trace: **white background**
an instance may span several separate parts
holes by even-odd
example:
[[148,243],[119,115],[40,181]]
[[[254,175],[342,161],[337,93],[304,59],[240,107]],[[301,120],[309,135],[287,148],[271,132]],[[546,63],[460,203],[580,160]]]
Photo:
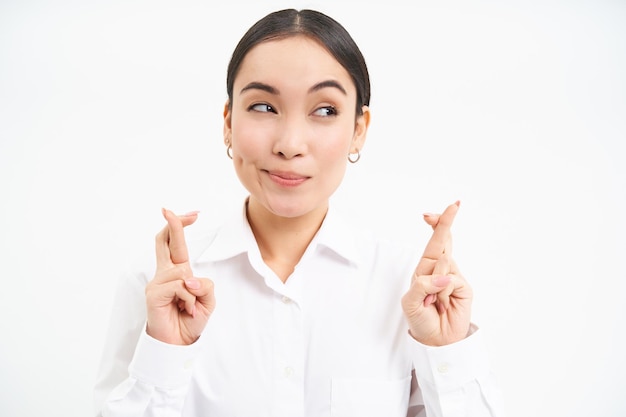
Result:
[[159,209],[164,206],[179,212],[202,210],[193,234],[231,210],[238,210],[244,195],[223,148],[221,113],[225,99],[225,70],[231,51],[244,31],[267,12],[286,7],[316,7],[341,21],[360,45],[371,70],[373,120],[361,161],[351,166],[334,202],[366,226],[393,238],[424,244],[429,234],[420,214],[440,210],[458,198],[463,202],[454,228],[456,259],[476,291],[474,319],[485,331],[510,416],[622,416],[626,414],[625,270],[626,151],[626,3],[617,0],[460,2],[403,1],[363,2],[284,1],[226,2],[175,1],[108,2],[60,0],[56,2],[3,0],[0,7],[0,416],[92,416],[92,390],[117,278],[136,253],[151,249],[153,236],[163,224]]

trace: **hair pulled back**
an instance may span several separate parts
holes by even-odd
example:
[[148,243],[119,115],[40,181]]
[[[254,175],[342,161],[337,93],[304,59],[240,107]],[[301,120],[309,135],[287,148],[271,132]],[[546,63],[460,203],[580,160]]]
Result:
[[344,27],[334,19],[320,12],[306,9],[300,11],[293,9],[286,9],[270,13],[258,21],[246,32],[237,45],[233,53],[227,69],[227,92],[230,105],[232,105],[234,81],[237,75],[242,62],[249,50],[262,42],[300,35],[306,36],[320,43],[347,71],[352,79],[357,91],[356,109],[357,115],[362,115],[362,105],[369,105],[370,99],[370,79],[365,60],[358,46]]

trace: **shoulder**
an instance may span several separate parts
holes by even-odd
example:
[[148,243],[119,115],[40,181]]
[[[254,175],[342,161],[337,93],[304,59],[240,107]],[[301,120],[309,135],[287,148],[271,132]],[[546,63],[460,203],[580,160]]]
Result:
[[420,254],[417,248],[404,242],[399,242],[391,239],[385,236],[380,236],[373,232],[361,233],[357,240],[357,244],[360,248],[359,250],[366,259],[370,259],[376,263],[378,269],[388,271],[394,275],[405,276],[411,276],[420,258]]
[[416,244],[412,244],[402,241],[394,240],[377,232],[363,224],[355,224],[350,218],[337,210],[332,210],[329,214],[323,235],[322,242],[338,252],[345,254],[345,257],[368,269],[373,269],[403,276],[407,273],[411,274],[420,258],[420,252]]

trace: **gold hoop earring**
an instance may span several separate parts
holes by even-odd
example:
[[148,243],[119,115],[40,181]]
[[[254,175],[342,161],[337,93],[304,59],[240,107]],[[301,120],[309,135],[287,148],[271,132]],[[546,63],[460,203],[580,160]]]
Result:
[[348,155],[348,160],[349,162],[354,164],[355,163],[359,160],[361,156],[360,154],[360,150],[358,149],[357,148],[357,152],[355,157],[351,156],[354,154],[350,153]]
[[226,153],[228,157],[232,160],[233,159],[232,150],[232,145],[229,144],[226,150]]

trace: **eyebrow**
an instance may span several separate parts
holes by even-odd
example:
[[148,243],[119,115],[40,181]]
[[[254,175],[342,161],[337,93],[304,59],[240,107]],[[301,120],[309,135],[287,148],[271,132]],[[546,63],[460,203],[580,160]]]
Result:
[[241,89],[240,94],[248,90],[259,90],[267,92],[274,95],[278,95],[279,91],[275,88],[267,84],[259,82],[251,82],[245,86]]
[[[241,89],[240,94],[248,90],[259,90],[264,91],[270,94],[276,95],[280,94],[279,90],[272,86],[261,82],[251,82],[245,86]],[[334,80],[326,80],[315,84],[310,89],[309,87],[308,93],[312,93],[320,90],[326,88],[336,88],[345,95],[347,95],[346,91],[340,83]]]
[[308,91],[310,93],[318,91],[324,88],[335,88],[342,92],[344,95],[348,95],[346,91],[340,83],[334,80],[327,80],[318,83],[311,87]]

